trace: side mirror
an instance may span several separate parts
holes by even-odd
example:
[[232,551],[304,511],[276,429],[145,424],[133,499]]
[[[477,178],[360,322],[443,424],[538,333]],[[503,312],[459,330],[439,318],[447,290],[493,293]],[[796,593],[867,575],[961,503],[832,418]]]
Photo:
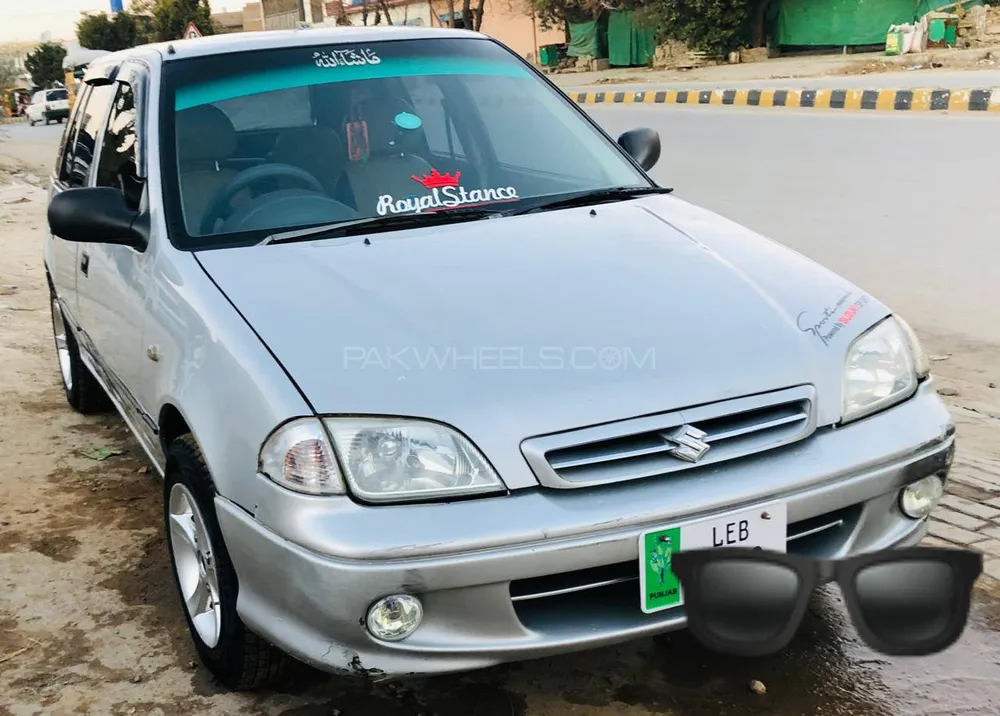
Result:
[[125,245],[141,250],[148,244],[148,232],[139,212],[129,209],[120,190],[110,187],[89,187],[69,189],[54,195],[49,204],[47,214],[50,231],[53,235],[68,241]]
[[620,135],[617,142],[646,172],[655,165],[660,157],[661,147],[659,135],[655,130],[647,128],[638,128],[626,132]]

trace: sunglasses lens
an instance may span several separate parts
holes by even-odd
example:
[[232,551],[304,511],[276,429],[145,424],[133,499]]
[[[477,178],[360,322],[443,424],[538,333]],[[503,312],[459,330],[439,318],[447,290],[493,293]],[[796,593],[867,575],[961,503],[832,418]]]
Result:
[[756,642],[775,638],[787,625],[796,605],[800,582],[797,573],[788,567],[767,563],[739,560],[711,562],[700,570],[699,599],[703,622],[718,638],[738,642]]
[[875,564],[860,570],[856,576],[856,594],[859,608],[868,627],[881,639],[902,646],[915,646],[938,639],[949,629],[955,596],[954,576],[950,566],[940,561],[908,560],[894,563]]

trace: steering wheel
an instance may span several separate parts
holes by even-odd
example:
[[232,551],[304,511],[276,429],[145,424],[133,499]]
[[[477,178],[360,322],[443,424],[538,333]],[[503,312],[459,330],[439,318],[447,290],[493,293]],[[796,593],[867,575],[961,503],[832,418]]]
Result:
[[303,186],[307,189],[325,195],[325,190],[321,183],[310,173],[293,165],[278,163],[269,163],[249,168],[241,172],[215,194],[202,217],[199,228],[203,235],[212,233],[216,222],[232,213],[231,201],[237,195],[251,185],[278,178],[285,178]]

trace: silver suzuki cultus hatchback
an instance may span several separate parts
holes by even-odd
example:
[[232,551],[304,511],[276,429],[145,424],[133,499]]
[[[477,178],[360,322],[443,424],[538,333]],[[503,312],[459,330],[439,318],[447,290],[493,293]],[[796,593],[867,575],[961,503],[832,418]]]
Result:
[[253,688],[278,675],[288,655],[328,671],[383,678],[457,671],[614,643],[685,626],[683,595],[671,570],[671,555],[689,548],[732,545],[835,556],[917,543],[943,488],[953,455],[954,426],[932,387],[927,361],[910,327],[877,299],[793,251],[678,198],[646,175],[660,155],[659,137],[642,127],[613,140],[531,66],[492,39],[472,32],[388,27],[249,33],[140,47],[104,57],[89,68],[65,132],[52,185],[45,257],[59,365],[69,404],[83,413],[116,407],[164,480],[164,521],[180,603],[202,662],[229,688]]

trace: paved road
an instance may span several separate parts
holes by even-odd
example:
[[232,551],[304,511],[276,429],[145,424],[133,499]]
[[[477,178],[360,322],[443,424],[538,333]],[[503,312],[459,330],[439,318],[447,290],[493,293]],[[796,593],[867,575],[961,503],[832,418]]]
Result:
[[960,333],[977,340],[1000,344],[1000,241],[997,184],[1000,157],[995,148],[1000,121],[993,117],[835,114],[813,111],[722,108],[634,107],[590,108],[591,113],[613,136],[635,126],[650,126],[660,133],[664,153],[652,173],[657,182],[677,188],[678,194],[782,242],[845,275],[901,312],[916,327],[939,333]]
[[[631,80],[627,81],[580,85],[575,85],[571,75],[551,75],[554,82],[572,92],[591,91],[653,91],[674,89],[787,88],[821,89],[826,88],[849,89],[896,89],[927,88],[936,89],[987,88],[1000,87],[1000,71],[985,70],[959,71],[941,69],[937,70],[920,70],[860,75],[739,80],[646,82]],[[632,77],[641,78],[643,73],[640,69]]]
[[6,157],[11,157],[31,167],[37,167],[42,157],[51,157],[50,161],[54,162],[59,140],[64,128],[64,124],[37,125],[32,127],[25,123],[14,123],[12,124],[0,124],[0,140],[3,144],[2,154]]

